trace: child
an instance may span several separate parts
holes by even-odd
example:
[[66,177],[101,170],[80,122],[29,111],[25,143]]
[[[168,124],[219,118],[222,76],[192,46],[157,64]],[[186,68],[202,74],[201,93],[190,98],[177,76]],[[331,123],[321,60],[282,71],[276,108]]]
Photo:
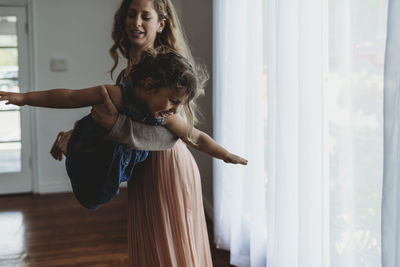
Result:
[[[60,89],[23,93],[0,92],[0,101],[20,106],[27,105],[52,108],[76,108],[90,106],[102,103],[105,89],[121,113],[127,115],[136,121],[152,125],[163,125],[184,141],[196,149],[229,163],[247,165],[247,160],[228,152],[205,133],[193,128],[193,115],[190,105],[201,89],[196,74],[196,70],[189,64],[187,60],[175,52],[165,51],[157,53],[152,50],[143,52],[140,62],[129,75],[127,81],[118,86],[106,85],[77,90]],[[145,160],[149,151],[134,151],[126,146],[105,140],[106,130],[94,123],[89,114],[78,122],[67,145],[66,166],[67,172],[71,180],[72,187],[77,200],[86,208],[95,209],[101,204],[111,200],[119,191],[120,182],[128,181],[136,164]],[[179,116],[178,112],[181,106],[184,106],[189,123],[187,123]]]

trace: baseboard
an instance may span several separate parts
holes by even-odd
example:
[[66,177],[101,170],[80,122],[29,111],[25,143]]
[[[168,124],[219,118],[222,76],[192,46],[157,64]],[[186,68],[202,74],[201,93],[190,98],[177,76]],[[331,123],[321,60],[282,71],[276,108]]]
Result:
[[213,207],[212,203],[208,200],[209,199],[203,198],[203,203],[206,215],[212,222],[213,220]]
[[27,185],[28,186],[11,186],[6,184],[0,188],[0,195],[4,195],[19,194],[28,193],[32,192],[31,186]]
[[66,181],[57,181],[53,182],[39,183],[39,189],[37,193],[42,194],[52,193],[67,192],[72,192],[72,188],[70,183],[67,179]]

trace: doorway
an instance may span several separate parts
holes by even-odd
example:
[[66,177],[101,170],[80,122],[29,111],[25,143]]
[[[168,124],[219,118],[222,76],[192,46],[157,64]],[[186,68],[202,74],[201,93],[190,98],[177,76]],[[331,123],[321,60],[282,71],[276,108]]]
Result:
[[[32,191],[32,162],[31,139],[30,108],[26,107],[21,108],[13,105],[6,105],[0,102],[0,194],[22,193]],[[1,7],[0,12],[0,91],[27,92],[29,87],[29,62],[26,11],[26,7]]]

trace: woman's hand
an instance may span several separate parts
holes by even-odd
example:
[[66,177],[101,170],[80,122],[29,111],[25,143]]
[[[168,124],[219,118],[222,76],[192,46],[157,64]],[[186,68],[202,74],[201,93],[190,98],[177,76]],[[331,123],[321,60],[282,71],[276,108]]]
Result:
[[109,95],[105,87],[103,86],[102,88],[103,104],[97,105],[92,106],[91,115],[91,116],[94,121],[94,122],[107,129],[110,130],[114,125],[117,120],[118,116],[118,111],[116,107],[111,100]]
[[24,93],[20,93],[8,92],[0,91],[0,101],[8,101],[5,103],[6,105],[13,104],[19,106],[23,106],[26,104],[25,95]]

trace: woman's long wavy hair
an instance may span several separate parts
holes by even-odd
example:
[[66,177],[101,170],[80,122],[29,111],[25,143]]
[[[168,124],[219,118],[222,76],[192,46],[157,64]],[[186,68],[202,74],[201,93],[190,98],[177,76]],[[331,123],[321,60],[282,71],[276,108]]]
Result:
[[[184,106],[185,115],[186,115],[188,123],[192,128],[197,121],[195,112],[197,111],[195,101],[200,95],[204,94],[204,86],[209,77],[205,67],[195,63],[190,49],[176,12],[174,7],[170,0],[148,0],[153,2],[154,8],[158,15],[158,21],[165,20],[165,26],[162,33],[158,33],[154,45],[155,49],[163,47],[173,50],[185,57],[192,65],[196,73],[199,89],[195,91],[199,92],[198,93],[195,98]],[[114,17],[114,23],[112,33],[112,38],[114,43],[110,49],[109,52],[114,61],[114,64],[110,71],[112,77],[114,71],[118,65],[119,61],[119,53],[127,60],[128,64],[124,76],[128,76],[133,67],[133,62],[138,61],[130,55],[130,50],[131,46],[125,29],[125,22],[130,4],[131,4],[132,0],[123,0]]]

